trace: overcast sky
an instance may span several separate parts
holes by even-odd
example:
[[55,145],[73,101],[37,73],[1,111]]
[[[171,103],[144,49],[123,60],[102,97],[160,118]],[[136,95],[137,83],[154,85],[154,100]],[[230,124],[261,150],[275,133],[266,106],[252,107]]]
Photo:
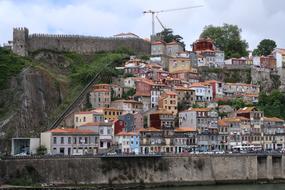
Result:
[[[278,47],[285,47],[285,0],[79,0],[12,0],[0,0],[0,44],[12,39],[12,31],[13,27],[24,26],[29,28],[30,33],[72,34],[76,34],[100,36],[110,36],[122,32],[132,32],[143,38],[149,38],[151,31],[151,16],[142,14],[142,10],[161,10],[200,5],[205,5],[200,8],[164,13],[158,15],[164,25],[173,29],[175,33],[179,34],[183,37],[188,49],[190,49],[190,44],[198,38],[205,25],[221,25],[224,23],[235,24],[242,28],[242,38],[248,41],[250,49],[254,49],[261,39],[267,38],[274,39],[277,43]],[[161,30],[160,25],[156,22],[156,32]]]

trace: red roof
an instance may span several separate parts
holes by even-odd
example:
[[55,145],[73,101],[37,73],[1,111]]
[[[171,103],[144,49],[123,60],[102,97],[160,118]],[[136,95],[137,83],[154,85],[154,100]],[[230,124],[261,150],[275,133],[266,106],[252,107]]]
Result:
[[188,128],[184,128],[180,127],[181,128],[177,128],[176,127],[175,132],[196,132],[197,130],[193,128],[187,127]]
[[118,136],[134,136],[139,134],[135,132],[125,132],[123,131],[115,135]]
[[46,132],[56,133],[60,133],[75,134],[95,134],[97,133],[91,130],[82,129],[74,128],[55,128],[57,129],[53,129]]
[[153,127],[149,127],[147,128],[142,128],[138,130],[141,132],[160,132],[162,131]]

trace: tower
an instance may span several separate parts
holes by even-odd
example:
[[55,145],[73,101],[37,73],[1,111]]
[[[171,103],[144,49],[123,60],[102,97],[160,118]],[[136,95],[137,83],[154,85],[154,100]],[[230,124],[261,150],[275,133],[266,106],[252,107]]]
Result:
[[14,28],[13,31],[13,52],[18,55],[23,56],[27,56],[28,54],[27,45],[28,41],[28,37],[29,33],[28,29],[24,27],[25,28]]

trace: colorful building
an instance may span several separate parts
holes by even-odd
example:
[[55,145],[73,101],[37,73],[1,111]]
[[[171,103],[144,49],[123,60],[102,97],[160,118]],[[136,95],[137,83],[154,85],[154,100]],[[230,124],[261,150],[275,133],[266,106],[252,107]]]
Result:
[[178,98],[176,93],[171,91],[167,91],[162,94],[161,95],[159,98],[159,102],[158,107],[159,109],[163,109],[169,111],[173,114],[175,115],[177,114]]

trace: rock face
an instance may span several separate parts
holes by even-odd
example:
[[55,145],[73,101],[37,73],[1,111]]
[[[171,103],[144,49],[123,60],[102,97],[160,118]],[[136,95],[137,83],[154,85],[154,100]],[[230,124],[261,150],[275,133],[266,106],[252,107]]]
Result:
[[269,92],[274,89],[278,89],[281,84],[280,79],[279,81],[280,76],[276,73],[267,69],[261,68],[251,68],[251,72],[252,84],[260,85],[260,88],[262,91]]
[[11,80],[10,88],[0,92],[0,104],[4,109],[8,110],[4,117],[0,121],[0,130],[1,134],[0,143],[0,152],[7,152],[9,146],[11,137],[38,137],[39,133],[47,128],[48,120],[50,115],[61,102],[65,95],[65,87],[45,71],[30,67],[25,69],[16,77]]
[[221,69],[211,68],[199,68],[199,72],[201,75],[201,80],[218,80],[220,81],[236,83],[236,82],[260,85],[260,87],[261,91],[265,91],[266,92],[270,91],[274,89],[278,89],[281,84],[280,80],[280,76],[276,73],[278,72],[271,71],[267,69],[261,68],[235,68],[229,69],[225,68]]

